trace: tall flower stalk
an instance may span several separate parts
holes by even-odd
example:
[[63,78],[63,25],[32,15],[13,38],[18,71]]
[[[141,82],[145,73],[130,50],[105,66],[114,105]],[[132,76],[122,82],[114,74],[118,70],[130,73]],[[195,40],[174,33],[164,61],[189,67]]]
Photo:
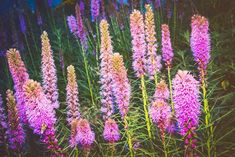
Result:
[[78,98],[78,87],[76,77],[75,70],[74,66],[71,65],[67,67],[67,85],[66,89],[67,93],[66,101],[68,110],[67,113],[67,120],[71,128],[70,145],[73,147],[77,145],[78,144],[76,140],[76,134],[77,122],[80,118],[79,106],[80,106]]
[[42,73],[43,83],[42,83],[44,91],[46,95],[47,99],[51,101],[50,105],[51,104],[53,108],[58,109],[59,107],[58,96],[57,81],[56,68],[53,57],[53,52],[51,48],[50,41],[48,37],[48,35],[46,31],[44,31],[41,36],[42,48],[42,54],[41,52],[42,59],[42,63],[41,67]]
[[25,134],[21,123],[20,122],[17,108],[16,107],[16,101],[14,97],[13,93],[11,90],[7,90],[6,94],[7,96],[7,102],[8,120],[8,127],[7,132],[9,147],[13,150],[19,152],[22,150],[24,142],[25,142]]
[[118,106],[120,114],[124,123],[124,127],[127,134],[127,138],[130,152],[131,157],[135,156],[134,155],[132,140],[131,134],[128,127],[128,115],[127,117],[129,106],[130,101],[131,87],[129,81],[127,77],[127,71],[124,65],[123,59],[121,55],[118,53],[114,53],[112,57],[112,78],[113,83],[112,87],[116,102]]
[[14,84],[15,95],[17,103],[17,107],[19,114],[20,119],[22,123],[26,124],[27,122],[27,120],[25,110],[25,105],[23,93],[23,85],[29,78],[26,67],[25,67],[24,63],[21,58],[19,51],[15,49],[9,49],[7,52],[7,57],[9,68]]
[[207,139],[207,143],[208,157],[212,156],[211,155],[211,148],[210,143],[212,139],[213,142],[213,125],[208,124],[211,122],[211,118],[208,101],[207,97],[206,82],[207,65],[208,65],[210,58],[210,53],[211,47],[210,43],[209,24],[208,20],[204,17],[199,15],[194,15],[191,20],[191,32],[190,45],[193,52],[194,59],[198,66],[199,74],[200,72],[200,77],[203,99],[204,108],[205,116],[205,122],[206,128],[209,128],[208,133],[209,138]]
[[175,115],[180,131],[180,133],[184,138],[186,152],[186,156],[194,156],[195,154],[194,150],[196,147],[196,133],[195,131],[199,124],[200,107],[199,92],[199,82],[196,80],[194,78],[188,71],[182,71],[180,69],[173,80],[173,97],[175,105]]
[[145,33],[147,45],[147,57],[146,66],[147,72],[151,80],[154,76],[155,83],[157,86],[157,73],[159,73],[161,69],[162,65],[161,64],[161,57],[157,55],[157,46],[158,48],[157,42],[155,28],[154,18],[154,14],[152,10],[150,5],[149,4],[144,7],[146,7],[145,20]]
[[30,127],[32,128],[34,133],[40,135],[41,137],[41,141],[46,145],[52,156],[63,156],[61,149],[58,144],[58,141],[56,137],[56,131],[55,127],[56,121],[55,111],[51,101],[47,98],[43,91],[43,89],[40,84],[40,83],[37,82],[32,80],[28,80],[24,85],[23,87],[23,91],[25,98],[26,109],[26,113],[29,123]]
[[133,60],[133,61],[132,65],[137,77],[140,78],[141,78],[141,85],[143,100],[145,117],[148,134],[149,138],[152,138],[151,131],[151,125],[148,112],[148,106],[147,108],[148,102],[148,98],[146,90],[144,75],[145,75],[145,68],[146,62],[145,58],[146,52],[145,33],[144,25],[143,16],[138,10],[134,10],[130,16],[130,25],[132,40]]
[[113,100],[112,87],[112,66],[111,55],[113,54],[113,50],[111,38],[109,32],[109,25],[106,20],[102,20],[100,23],[101,41],[101,50],[100,57],[101,61],[100,66],[100,80],[101,88],[100,92],[101,96],[101,101],[102,105],[101,110],[103,114],[103,118],[105,122],[103,134],[104,139],[110,143],[114,148],[113,143],[118,141],[120,139],[120,135],[118,126],[115,120],[110,118],[112,117],[111,116],[114,112]]
[[174,114],[174,107],[172,93],[172,87],[171,74],[170,70],[171,70],[173,55],[174,56],[172,47],[171,42],[169,27],[168,25],[164,24],[161,26],[162,30],[162,58],[165,63],[166,67],[167,65],[168,77],[169,84],[170,96],[170,101],[172,108]]

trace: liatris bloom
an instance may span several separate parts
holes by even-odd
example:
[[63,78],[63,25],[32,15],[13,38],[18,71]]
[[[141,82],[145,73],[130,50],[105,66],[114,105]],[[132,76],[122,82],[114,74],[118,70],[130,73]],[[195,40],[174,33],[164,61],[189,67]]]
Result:
[[198,68],[200,71],[201,75],[203,75],[206,71],[206,69],[210,59],[210,52],[211,48],[210,43],[210,36],[208,32],[209,30],[209,24],[208,20],[204,17],[199,15],[194,15],[191,20],[191,32],[190,45],[193,52],[193,54],[195,62],[197,62],[198,66]]
[[115,120],[108,118],[105,122],[104,130],[103,135],[104,139],[109,142],[112,143],[116,142],[120,139],[120,135],[118,126]]
[[25,107],[24,98],[22,90],[23,85],[29,78],[29,76],[26,69],[24,64],[21,58],[19,51],[18,51],[15,49],[9,49],[7,52],[7,56],[9,68],[14,83],[15,95],[17,102],[17,109],[18,109],[21,122],[26,123],[27,121],[26,115],[25,112]]
[[80,118],[77,123],[77,133],[76,138],[79,144],[81,144],[84,149],[89,149],[94,141],[95,139],[95,135],[93,131],[91,129],[89,122],[85,119]]
[[109,25],[106,20],[102,20],[100,23],[101,41],[100,57],[101,61],[100,66],[100,81],[101,87],[100,91],[101,99],[101,103],[102,105],[101,110],[103,114],[103,119],[106,119],[111,116],[114,111],[112,99],[112,89],[111,85],[112,77],[111,79],[112,74],[111,73],[112,69],[111,64],[111,56],[113,52],[113,49],[111,41],[111,37],[110,37],[108,29]]
[[152,10],[150,5],[146,5],[145,22],[145,32],[147,44],[147,57],[146,66],[148,74],[152,79],[155,74],[157,73],[155,72],[159,72],[162,66],[161,63],[161,57],[156,55],[157,51],[157,41],[155,36],[156,34],[155,29],[154,18],[154,14]]
[[37,23],[40,27],[43,23],[42,18],[39,10],[38,9],[36,13],[37,19]]
[[6,93],[7,97],[7,101],[8,119],[8,124],[9,126],[7,131],[9,146],[12,149],[16,151],[20,151],[22,148],[25,141],[25,136],[23,128],[19,120],[19,117],[18,112],[16,106],[16,101],[14,97],[13,92],[9,90],[8,89]]
[[67,17],[67,22],[71,33],[77,38],[78,38],[78,27],[76,19],[73,15],[71,15]]
[[85,28],[83,24],[82,16],[81,14],[80,7],[77,3],[75,9],[76,10],[76,14],[77,26],[78,29],[77,30],[78,38],[79,36],[82,45],[85,50],[87,49],[87,40]]
[[99,15],[100,11],[100,0],[91,0],[91,15],[93,23],[95,21],[96,21]]
[[143,15],[138,10],[134,10],[130,16],[130,25],[132,40],[133,59],[133,68],[136,73],[136,77],[140,77],[145,74],[145,62],[146,64],[145,57],[146,50],[145,35],[144,24],[143,19]]
[[[188,71],[182,71],[180,69],[173,80],[173,98],[175,106],[175,114],[178,124],[180,131],[181,136],[186,136],[185,142],[185,146],[188,148],[193,149],[195,146],[195,140],[192,139],[192,135],[196,134],[194,132],[199,122],[200,109],[199,92],[199,82],[196,80],[194,78]],[[187,145],[191,143],[191,147]],[[190,140],[192,142],[187,142]]]
[[174,56],[172,47],[171,42],[170,35],[169,26],[165,24],[164,24],[161,26],[162,30],[162,58],[165,63],[167,67],[171,67],[173,56]]
[[20,26],[21,31],[24,35],[26,32],[26,24],[25,19],[22,13],[20,16],[19,14]]
[[162,138],[164,138],[165,130],[170,127],[171,121],[171,109],[169,105],[163,100],[155,100],[154,102],[153,100],[152,106],[150,108],[150,115],[152,119],[153,122],[157,125],[160,130],[160,131]]
[[121,55],[118,53],[114,53],[112,57],[112,71],[113,87],[112,85],[114,95],[116,99],[116,102],[119,108],[120,113],[123,119],[127,114],[128,112],[128,107],[130,99],[131,89],[127,76],[127,71],[124,65],[123,59]]
[[85,5],[83,0],[80,0],[79,6],[80,8],[81,15],[84,15],[85,11]]
[[42,48],[42,54],[41,52],[42,60],[42,64],[41,69],[42,67],[43,88],[46,95],[47,99],[51,101],[51,103],[50,103],[53,107],[54,108],[59,108],[58,95],[57,83],[56,68],[53,57],[53,54],[47,32],[45,31],[44,31],[41,36]]
[[30,127],[33,129],[34,133],[35,133],[41,136],[41,141],[47,145],[47,149],[54,155],[61,156],[60,150],[61,152],[61,150],[58,144],[58,140],[56,139],[55,130],[55,125],[56,121],[55,112],[52,105],[51,106],[51,101],[46,97],[41,86],[38,82],[32,80],[28,80],[23,86],[23,90],[25,98],[25,102],[27,111],[26,112]]
[[164,80],[161,80],[160,83],[159,82],[156,86],[156,89],[153,97],[154,97],[155,100],[160,99],[158,100],[163,100],[167,101],[169,98],[169,90],[167,85]]
[[67,119],[68,122],[71,126],[71,122],[75,119],[79,119],[80,118],[79,107],[80,106],[78,98],[78,88],[74,66],[71,65],[67,67],[67,81],[68,81],[66,89],[67,93],[66,101],[68,106]]
[[[0,148],[3,148],[1,147],[5,144],[6,138],[6,133],[7,127],[8,129],[7,121],[4,108],[3,107],[3,103],[1,93],[0,95]],[[0,151],[0,153],[4,153],[2,152]]]

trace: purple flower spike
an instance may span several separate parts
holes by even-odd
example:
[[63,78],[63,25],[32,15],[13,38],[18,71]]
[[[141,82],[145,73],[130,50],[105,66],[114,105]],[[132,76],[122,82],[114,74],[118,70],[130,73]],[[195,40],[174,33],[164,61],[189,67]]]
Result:
[[9,90],[7,90],[6,95],[7,95],[7,99],[8,115],[8,124],[9,126],[7,131],[9,147],[13,150],[16,151],[20,151],[22,148],[25,141],[25,134],[22,126],[19,120],[19,117],[18,112],[16,106],[16,101],[14,97],[13,92]]
[[[194,148],[194,146],[189,144],[193,141],[194,141],[193,136],[190,135],[195,135],[195,129],[197,128],[199,121],[200,110],[199,91],[199,82],[196,80],[194,78],[188,71],[182,71],[180,69],[173,80],[173,98],[175,106],[175,114],[177,122],[180,130],[180,134],[183,136],[187,136],[185,139],[185,147],[190,148]],[[190,140],[191,142],[187,142]]]
[[161,26],[162,30],[162,58],[165,63],[165,64],[167,67],[171,67],[173,56],[174,56],[172,47],[171,42],[170,35],[169,26],[165,24],[164,24]]
[[26,32],[26,25],[25,18],[22,14],[20,16],[19,14],[20,25],[21,31],[24,35]]
[[100,0],[91,0],[91,15],[93,23],[95,21],[96,21],[100,13]]
[[106,120],[105,123],[104,129],[103,136],[105,140],[111,143],[117,142],[120,139],[120,135],[118,126],[115,120],[109,118],[109,119]]
[[210,58],[210,52],[211,48],[210,41],[210,35],[208,31],[209,31],[209,24],[208,20],[204,17],[199,15],[194,15],[191,20],[191,27],[192,31],[191,32],[190,45],[193,52],[194,59],[197,64],[198,64],[198,68],[200,72],[201,76],[201,78],[202,80],[206,72],[207,66],[209,62]]
[[5,113],[6,113],[3,107],[3,103],[1,93],[0,96],[0,147],[1,149],[4,144],[5,144],[6,140],[6,131],[8,127],[7,123],[7,119]]

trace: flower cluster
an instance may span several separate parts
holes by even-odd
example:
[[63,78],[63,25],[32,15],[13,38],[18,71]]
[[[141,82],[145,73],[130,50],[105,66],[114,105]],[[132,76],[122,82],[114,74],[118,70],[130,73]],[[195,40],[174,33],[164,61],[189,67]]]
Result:
[[162,80],[157,84],[156,89],[154,95],[154,99],[156,100],[158,99],[167,101],[169,98],[169,90],[167,85],[164,80]]
[[115,120],[109,118],[109,119],[106,120],[103,133],[103,136],[105,140],[111,143],[117,142],[120,138],[120,135],[118,126]]
[[156,101],[153,101],[152,106],[150,108],[150,114],[153,121],[158,127],[160,130],[160,132],[163,139],[165,132],[166,129],[170,127],[171,121],[171,107],[165,102],[167,101],[157,99]]
[[71,15],[67,17],[67,22],[71,33],[77,38],[78,38],[78,27],[76,18],[72,15]]
[[99,15],[100,11],[100,0],[91,0],[91,17],[93,22],[96,21]]
[[[197,62],[198,66],[198,68],[200,71],[202,76],[206,71],[207,65],[209,63],[210,57],[210,48],[211,50],[210,41],[210,36],[208,32],[209,30],[209,24],[208,20],[204,17],[199,15],[194,15],[191,20],[191,32],[190,45],[193,52],[193,54],[195,62]],[[203,71],[204,73],[202,73]]]
[[6,140],[6,131],[8,127],[7,120],[5,113],[5,111],[3,107],[3,103],[1,93],[0,95],[0,147],[1,149],[4,144],[5,144]]
[[76,12],[76,16],[77,28],[77,34],[80,39],[81,44],[86,51],[87,48],[87,39],[86,32],[85,28],[83,24],[83,21],[80,8],[79,4],[77,4],[75,8]]
[[165,63],[167,67],[171,67],[173,56],[174,56],[172,47],[171,42],[170,35],[169,26],[165,24],[164,24],[161,26],[162,30],[162,58]]
[[145,31],[147,46],[146,65],[146,69],[150,78],[154,78],[152,77],[157,73],[155,72],[159,72],[162,66],[161,63],[161,57],[156,54],[157,52],[157,41],[155,36],[156,36],[154,20],[154,14],[152,10],[150,4],[146,5],[145,22]]
[[21,122],[26,123],[27,123],[27,119],[25,113],[25,107],[24,98],[22,90],[23,85],[29,78],[29,76],[25,67],[24,63],[21,58],[19,51],[18,51],[15,49],[9,49],[7,52],[7,57],[9,68],[14,84],[15,95],[17,102],[17,109],[18,109]]
[[93,131],[91,129],[89,122],[85,119],[80,118],[77,123],[77,127],[76,132],[77,130],[76,139],[81,146],[86,149],[89,149],[92,144],[93,143],[95,139],[95,135]]
[[127,71],[124,65],[123,59],[121,55],[118,53],[114,53],[112,57],[112,75],[113,83],[112,87],[117,105],[118,105],[120,113],[123,119],[126,116],[128,112],[128,108],[130,99],[131,89],[127,75]]
[[22,125],[19,120],[19,117],[18,112],[16,106],[16,101],[14,97],[13,92],[9,90],[8,89],[6,93],[7,97],[7,102],[8,120],[8,126],[9,124],[6,134],[7,132],[9,147],[12,149],[16,151],[20,151],[22,148],[25,141],[25,134]]
[[145,33],[144,25],[143,16],[138,10],[135,10],[131,13],[130,18],[130,28],[132,39],[133,60],[133,63],[132,63],[134,71],[136,72],[136,76],[139,77],[140,77],[145,74],[145,65],[146,61],[145,58],[146,52]]
[[68,107],[67,118],[68,123],[71,124],[73,120],[78,119],[80,118],[79,107],[80,106],[78,98],[78,88],[74,66],[71,65],[67,67],[67,81],[68,81],[66,89],[67,93],[66,102]]
[[[187,136],[185,138],[185,145],[187,148],[190,147],[192,150],[195,146],[195,140],[193,140],[193,136],[191,136],[196,134],[194,132],[199,122],[200,109],[199,92],[199,82],[196,80],[194,78],[188,71],[181,71],[180,69],[173,80],[173,98],[175,106],[175,114],[178,124],[180,130],[180,134],[183,136]],[[191,144],[191,146],[188,146],[188,144]]]
[[54,108],[59,108],[58,95],[57,83],[56,68],[53,57],[53,54],[47,32],[45,31],[44,31],[41,36],[42,48],[42,54],[41,52],[42,60],[42,73],[43,83],[42,83],[44,91],[46,95],[47,99],[51,101],[51,103],[50,103],[53,107]]
[[55,130],[55,125],[56,121],[55,112],[52,105],[51,106],[51,101],[47,99],[46,95],[45,95],[41,86],[38,82],[32,80],[28,80],[23,86],[23,90],[25,98],[26,108],[26,112],[30,127],[33,129],[34,133],[35,133],[41,136],[41,141],[47,145],[47,149],[54,155],[62,155],[60,152],[61,150],[58,144],[58,140],[56,139]]
[[113,49],[111,41],[111,37],[110,37],[108,29],[109,25],[106,20],[102,20],[100,23],[101,41],[100,57],[101,61],[100,66],[100,77],[101,91],[100,89],[101,101],[102,106],[101,110],[103,114],[103,118],[106,119],[111,116],[114,111],[113,107],[112,96],[112,90],[111,81],[112,83],[111,72],[111,56],[113,52]]

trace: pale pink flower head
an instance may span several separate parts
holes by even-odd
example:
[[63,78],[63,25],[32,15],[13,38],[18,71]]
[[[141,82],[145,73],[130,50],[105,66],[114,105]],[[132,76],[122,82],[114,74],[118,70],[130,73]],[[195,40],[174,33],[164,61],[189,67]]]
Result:
[[145,59],[146,51],[145,32],[143,17],[143,15],[137,10],[135,10],[131,13],[130,18],[130,28],[132,40],[133,59],[133,61],[132,65],[137,77],[140,77],[145,74],[145,65],[146,61]]
[[162,80],[156,85],[156,89],[154,94],[154,98],[155,100],[159,99],[167,101],[169,98],[169,90],[167,85],[164,80]]

